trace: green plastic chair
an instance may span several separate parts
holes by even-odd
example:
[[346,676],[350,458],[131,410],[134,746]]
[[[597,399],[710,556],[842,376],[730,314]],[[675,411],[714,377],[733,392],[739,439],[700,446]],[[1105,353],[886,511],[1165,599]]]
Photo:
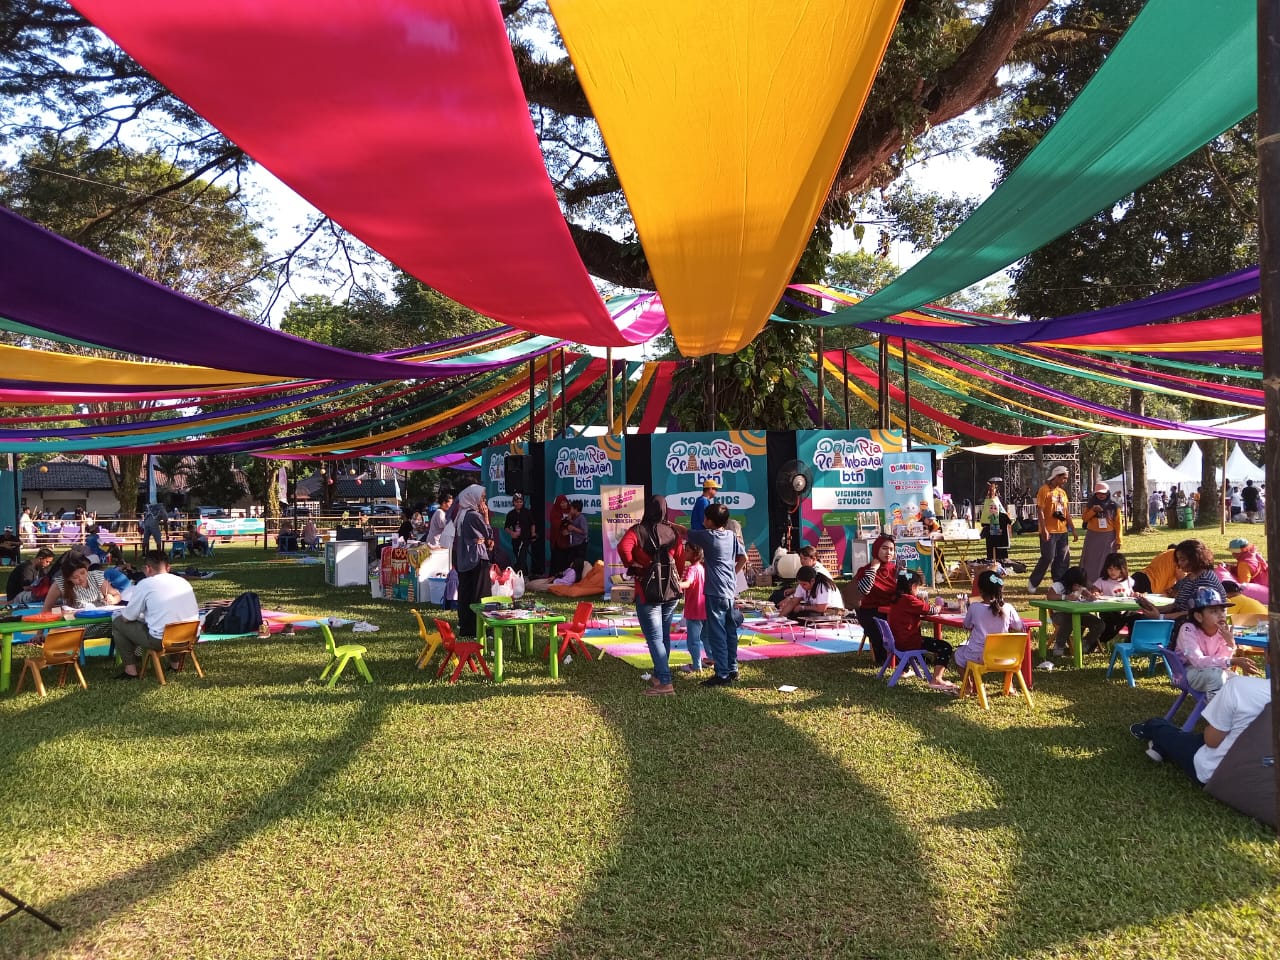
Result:
[[373,679],[363,659],[366,649],[363,645],[353,644],[336,645],[332,632],[328,623],[321,621],[319,625],[326,639],[326,649],[330,659],[328,665],[322,673],[320,679],[322,683],[330,671],[334,671],[327,684],[328,688],[333,688],[349,661],[354,661],[358,671],[368,683],[372,683]]

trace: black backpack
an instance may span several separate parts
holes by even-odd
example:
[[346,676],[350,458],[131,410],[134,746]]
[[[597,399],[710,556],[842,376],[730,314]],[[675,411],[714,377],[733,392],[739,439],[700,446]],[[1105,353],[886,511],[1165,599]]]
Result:
[[[656,528],[651,532],[653,535],[651,555],[653,561],[640,578],[641,593],[646,604],[657,605],[673,601],[679,598],[681,594],[678,577],[671,549],[662,547],[657,539]],[[676,543],[677,548],[679,544],[678,537]]]
[[244,592],[238,596],[225,607],[216,607],[207,614],[201,632],[212,634],[258,634],[263,620],[259,596],[253,592]]

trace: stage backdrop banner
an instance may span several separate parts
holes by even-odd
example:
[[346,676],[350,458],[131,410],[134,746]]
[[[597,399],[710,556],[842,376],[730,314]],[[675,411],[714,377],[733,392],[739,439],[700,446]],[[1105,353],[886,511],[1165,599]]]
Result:
[[886,492],[886,458],[900,454],[904,445],[902,431],[866,430],[813,430],[796,432],[798,458],[811,466],[814,479],[811,495],[802,501],[800,513],[801,540],[815,546],[824,530],[830,537],[840,560],[841,573],[852,574],[852,558],[848,549],[849,541],[858,538],[860,529],[868,537],[883,529],[891,501]]
[[612,576],[626,572],[626,564],[622,562],[618,552],[618,544],[629,528],[643,520],[645,489],[643,485],[602,485],[601,489],[603,516],[603,555],[605,567],[605,597],[610,599],[612,592]]
[[764,431],[729,431],[725,432],[657,434],[651,438],[652,486],[654,493],[666,496],[671,520],[687,526],[688,518],[706,480],[715,480],[720,486],[716,500],[729,507],[731,518],[740,522],[747,547],[755,545],[763,557],[769,555],[768,510],[770,483],[766,453],[766,436]]
[[[486,447],[482,449],[480,482],[485,486],[496,541],[506,555],[514,559],[514,549],[504,527],[506,516],[512,506],[511,491],[506,490],[506,457],[514,453],[521,454],[526,453],[526,443],[521,442],[513,444],[505,444]],[[526,502],[526,506],[534,506]]]
[[545,443],[545,502],[542,506],[542,522],[544,529],[548,529],[551,503],[562,493],[570,500],[583,500],[583,514],[587,517],[589,529],[587,559],[593,562],[602,558],[602,504],[601,489],[603,485],[616,485],[624,479],[622,438],[611,435],[592,438],[578,438],[551,440]]

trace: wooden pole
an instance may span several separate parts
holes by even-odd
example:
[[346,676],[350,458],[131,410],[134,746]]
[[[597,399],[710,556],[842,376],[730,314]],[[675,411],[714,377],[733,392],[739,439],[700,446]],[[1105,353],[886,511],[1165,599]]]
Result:
[[560,406],[561,418],[561,435],[564,439],[568,437],[567,413],[565,383],[565,363],[566,359],[565,348],[561,347],[559,353]]
[[912,447],[911,422],[911,404],[909,369],[909,362],[905,337],[901,341],[903,368],[903,380],[905,415],[905,447],[907,451],[911,451]]
[[848,366],[849,368],[849,351],[847,345],[843,350],[843,373],[844,395],[844,417],[846,430],[851,429],[850,396]]
[[607,377],[608,385],[606,409],[606,416],[607,432],[611,432],[615,421],[614,406],[614,396],[615,386],[613,360],[613,347],[608,347],[606,351]]
[[710,402],[709,406],[710,422],[709,429],[714,431],[716,427],[716,395],[715,366],[714,355],[708,355],[708,379],[710,387]]
[[531,359],[529,362],[529,406],[528,429],[528,440],[530,447],[529,453],[532,453],[532,446],[535,442],[535,401],[536,379],[535,360]]
[[[1265,405],[1265,421],[1268,427],[1280,425],[1280,254],[1275,245],[1280,242],[1280,202],[1276,202],[1274,189],[1280,189],[1280,12],[1273,0],[1258,0],[1258,91],[1257,136],[1259,168],[1259,208],[1261,320]],[[1269,594],[1269,659],[1272,704],[1280,702],[1280,577],[1271,583]],[[1280,443],[1266,443],[1263,448],[1266,477],[1274,498],[1280,492]],[[1280,504],[1269,504],[1264,518],[1269,558],[1280,556]],[[1280,710],[1273,709],[1273,756],[1280,752]],[[1277,816],[1280,820],[1280,766],[1275,766]]]
[[[626,416],[626,412],[629,405],[629,370],[627,360],[622,361],[622,384],[623,388],[622,392],[623,416],[625,422]],[[625,437],[627,424],[623,422],[621,433]],[[610,425],[610,430],[612,430],[612,421]]]
[[1221,498],[1223,502],[1223,508],[1220,513],[1220,533],[1225,534],[1227,518],[1230,512],[1230,499],[1227,479],[1228,439],[1222,438],[1222,467]]
[[882,334],[879,339],[879,349],[878,354],[879,362],[878,403],[879,404],[878,421],[880,429],[887,430],[891,425],[889,402],[889,361],[888,338]]
[[824,328],[818,327],[818,343],[816,368],[818,401],[818,429],[825,429],[825,411],[824,366]]

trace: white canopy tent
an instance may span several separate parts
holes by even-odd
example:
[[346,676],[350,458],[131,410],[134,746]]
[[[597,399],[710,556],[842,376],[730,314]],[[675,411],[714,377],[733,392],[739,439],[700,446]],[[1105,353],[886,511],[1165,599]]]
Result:
[[[1185,479],[1181,473],[1162,459],[1149,441],[1144,446],[1144,457],[1148,489],[1162,490],[1170,488],[1174,485],[1184,483]],[[1128,486],[1123,475],[1105,480],[1113,492],[1125,490]]]
[[[1259,483],[1265,480],[1265,470],[1251,461],[1244,453],[1239,443],[1236,443],[1227,460],[1227,479],[1233,485],[1242,485],[1247,479]],[[1188,489],[1193,489],[1202,482],[1203,453],[1198,443],[1193,443],[1188,453],[1176,469],[1181,476],[1180,482]],[[1222,470],[1219,465],[1214,472],[1219,485],[1222,481]]]

